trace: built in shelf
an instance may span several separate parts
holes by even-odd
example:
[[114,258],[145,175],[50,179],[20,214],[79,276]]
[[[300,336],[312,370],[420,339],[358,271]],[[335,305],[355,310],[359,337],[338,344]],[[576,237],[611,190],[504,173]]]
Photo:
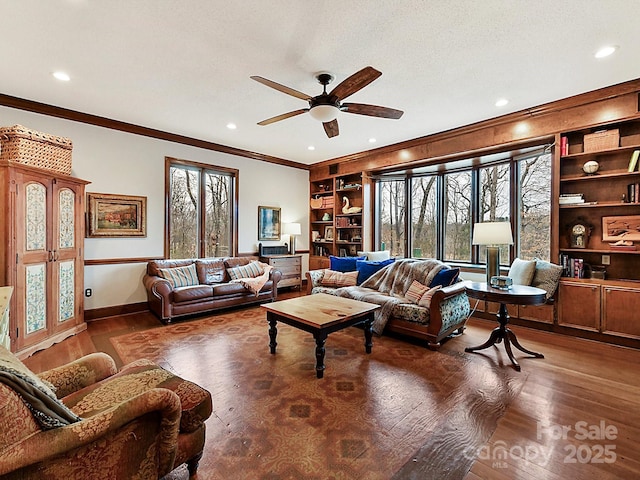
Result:
[[584,202],[586,203],[566,204],[559,205],[559,209],[582,208],[593,208],[632,207],[640,208],[640,204],[636,203],[616,202]]
[[574,182],[595,180],[610,179],[624,177],[636,177],[640,176],[640,172],[636,171],[632,172],[628,172],[627,170],[620,170],[616,171],[612,171],[607,173],[586,174],[567,176],[561,177],[561,182]]
[[640,251],[636,250],[622,250],[600,249],[581,249],[561,248],[560,250],[561,252],[582,253],[590,253],[613,254],[640,254]]
[[585,159],[593,157],[594,158],[601,155],[613,153],[626,152],[631,152],[637,149],[640,149],[640,145],[626,145],[628,146],[617,147],[609,149],[592,152],[586,152],[574,153],[567,155],[562,156],[561,159],[577,159],[575,158]]

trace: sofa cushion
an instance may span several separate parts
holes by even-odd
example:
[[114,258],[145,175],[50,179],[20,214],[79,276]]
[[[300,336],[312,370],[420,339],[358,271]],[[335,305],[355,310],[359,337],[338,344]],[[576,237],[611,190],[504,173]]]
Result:
[[330,256],[330,270],[340,272],[347,272],[356,271],[357,268],[356,263],[359,260],[365,260],[365,256],[355,257],[342,257]]
[[391,314],[392,317],[407,321],[424,325],[429,325],[429,310],[412,303],[399,303],[394,305]]
[[146,359],[142,359],[128,364],[117,374],[69,395],[63,398],[64,403],[80,416],[89,417],[110,409],[114,405],[125,401],[153,388],[166,388],[176,393],[180,399],[182,412],[180,423],[180,432],[191,432],[196,430],[210,415],[212,411],[212,403],[211,396],[208,391],[193,383],[175,375]]
[[162,268],[173,268],[178,267],[187,266],[195,262],[193,259],[161,259],[157,260],[152,260],[148,262],[147,267],[147,274],[151,276],[160,276],[159,269]]
[[247,264],[239,266],[232,268],[228,268],[227,271],[231,280],[237,280],[241,278],[254,278],[259,276],[263,274],[264,270],[260,262],[256,261],[252,261]]
[[418,282],[419,281],[414,280],[404,294],[404,297],[410,302],[417,305],[419,301],[425,292],[429,291],[429,287]]
[[323,277],[321,281],[321,285],[327,287],[336,287],[336,288],[348,286],[355,286],[357,282],[358,273],[357,271],[347,272],[342,272],[334,271],[326,268]]
[[457,281],[459,276],[460,270],[459,268],[448,268],[448,267],[440,270],[433,279],[428,287],[434,287],[439,285],[443,287],[447,286],[452,285]]
[[192,285],[194,286],[181,287],[174,289],[173,294],[173,299],[175,303],[187,302],[196,300],[200,300],[210,298],[213,296],[213,286],[209,285]]
[[225,282],[226,269],[224,261],[222,258],[207,258],[205,259],[196,259],[196,268],[200,284],[209,285]]
[[190,286],[199,284],[199,281],[194,262],[187,266],[171,268],[159,268],[158,270],[161,277],[170,281],[174,288]]
[[418,305],[425,308],[430,308],[431,300],[436,291],[442,288],[439,284],[437,286],[429,288],[421,297],[418,302]]
[[531,285],[535,273],[536,265],[536,261],[534,260],[529,261],[515,258],[510,268],[508,276],[513,280],[513,284],[522,285]]
[[534,276],[531,285],[535,287],[541,288],[546,291],[546,298],[549,299],[556,291],[562,272],[562,266],[555,264],[536,258],[534,258],[536,265]]
[[366,260],[373,261],[382,261],[387,260],[391,258],[389,249],[382,251],[358,251],[357,254],[358,256],[362,256],[366,258]]
[[[212,286],[213,290],[213,296],[216,297],[230,295],[237,295],[239,294],[246,295],[251,293],[240,283],[232,282],[234,283],[225,283]],[[272,282],[270,280],[262,289],[271,289]],[[269,287],[266,286],[269,285]]]
[[356,260],[356,269],[358,272],[357,284],[359,285],[375,273],[391,263],[392,263],[396,260],[394,258],[390,258],[382,261]]

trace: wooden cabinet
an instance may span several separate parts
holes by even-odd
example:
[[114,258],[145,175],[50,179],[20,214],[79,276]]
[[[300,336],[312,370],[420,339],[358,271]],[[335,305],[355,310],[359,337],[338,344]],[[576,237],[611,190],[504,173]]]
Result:
[[260,257],[260,261],[269,264],[282,273],[282,278],[278,283],[278,288],[285,287],[296,287],[301,290],[302,280],[302,272],[301,268],[302,262],[302,255],[271,255],[269,256]]
[[310,185],[311,200],[310,223],[310,242],[311,248],[309,262],[309,269],[329,268],[329,255],[340,256],[354,256],[363,248],[363,197],[362,178],[361,174],[355,174],[312,181]]
[[640,339],[640,310],[640,287],[631,288],[627,287],[609,286],[603,286],[602,319],[602,329],[603,333]]
[[567,326],[587,330],[596,331],[600,331],[600,312],[601,292],[600,285],[591,283],[561,281],[558,288],[558,325]]
[[83,318],[83,295],[84,188],[87,182],[74,178],[28,167],[0,165],[0,197],[4,207],[0,212],[0,230],[6,241],[0,256],[0,284],[15,286],[10,311],[10,326],[11,348],[20,357],[24,357],[87,328]]

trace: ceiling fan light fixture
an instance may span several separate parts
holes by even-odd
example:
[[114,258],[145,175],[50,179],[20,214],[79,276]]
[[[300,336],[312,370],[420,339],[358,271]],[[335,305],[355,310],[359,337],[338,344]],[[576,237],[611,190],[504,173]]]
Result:
[[336,106],[332,105],[316,105],[309,110],[310,115],[315,119],[323,123],[332,121],[336,119],[340,110]]

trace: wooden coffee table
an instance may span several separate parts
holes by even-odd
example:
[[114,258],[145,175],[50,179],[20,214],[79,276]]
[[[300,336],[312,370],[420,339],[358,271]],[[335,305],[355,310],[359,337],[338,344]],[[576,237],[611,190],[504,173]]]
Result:
[[276,325],[278,321],[313,334],[316,344],[316,378],[323,378],[325,350],[325,344],[328,334],[357,324],[364,323],[365,346],[366,353],[371,353],[372,347],[372,325],[374,317],[374,311],[380,307],[378,305],[335,296],[327,294],[319,293],[261,305],[267,312],[267,319],[269,323],[270,349],[272,355],[276,353],[276,342],[277,330]]

